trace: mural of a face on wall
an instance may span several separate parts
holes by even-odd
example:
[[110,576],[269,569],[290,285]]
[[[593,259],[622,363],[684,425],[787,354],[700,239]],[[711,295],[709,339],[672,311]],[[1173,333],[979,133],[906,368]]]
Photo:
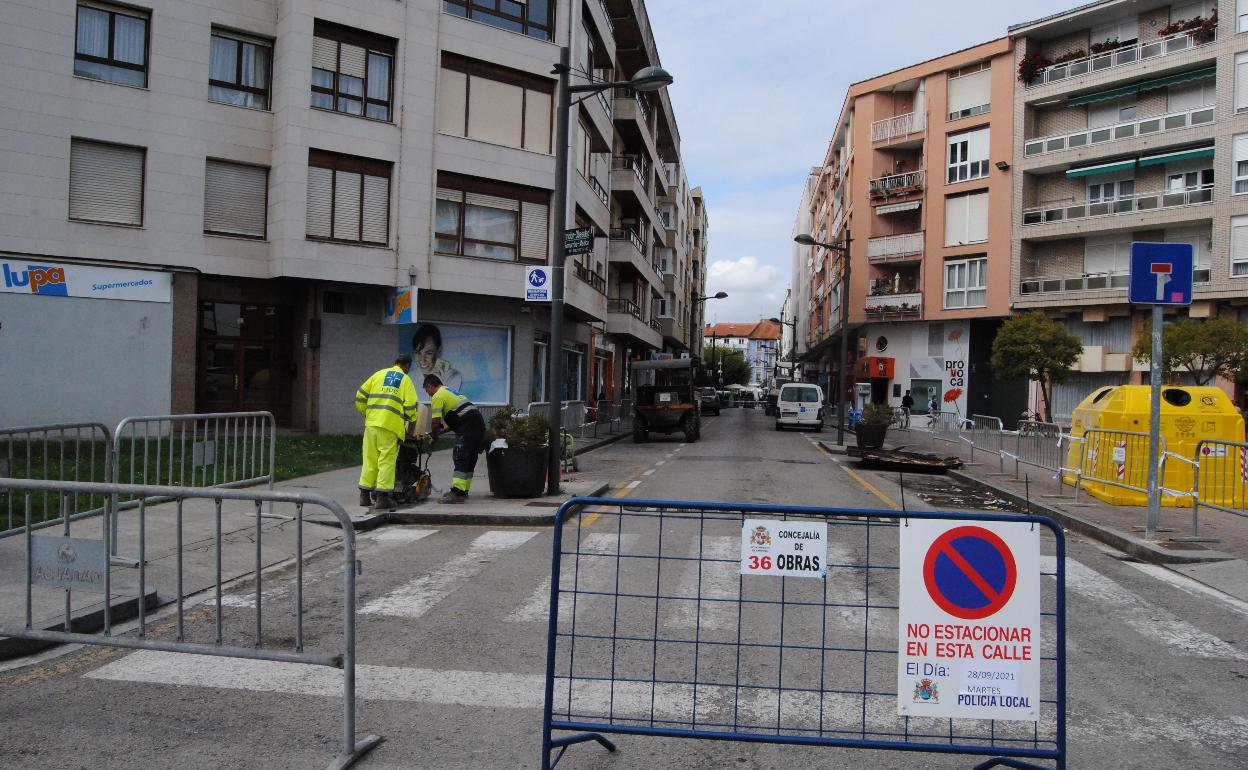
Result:
[[[510,328],[504,327],[425,323],[399,326],[399,352],[411,354],[413,360],[412,379],[419,385],[426,375],[435,374],[445,386],[477,403],[485,405],[508,403],[510,392],[511,362]],[[428,400],[419,386],[418,393],[422,399]]]

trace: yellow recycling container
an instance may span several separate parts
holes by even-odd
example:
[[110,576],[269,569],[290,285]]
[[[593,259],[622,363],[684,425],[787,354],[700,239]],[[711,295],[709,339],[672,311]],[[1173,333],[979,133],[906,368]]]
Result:
[[[1142,506],[1147,504],[1146,483],[1148,470],[1150,415],[1150,386],[1123,385],[1101,388],[1089,395],[1074,411],[1071,432],[1072,440],[1064,463],[1066,470],[1082,469],[1082,489],[1101,500],[1116,505]],[[1161,411],[1161,434],[1166,451],[1194,461],[1198,443],[1203,440],[1245,442],[1245,422],[1227,395],[1217,387],[1167,386],[1162,388]],[[1190,493],[1194,482],[1194,465],[1171,457],[1165,464],[1164,489]],[[1162,504],[1168,506],[1189,506],[1191,498],[1163,494]],[[1064,472],[1063,483],[1074,486],[1076,473]],[[1224,504],[1221,500],[1210,500],[1214,504]]]

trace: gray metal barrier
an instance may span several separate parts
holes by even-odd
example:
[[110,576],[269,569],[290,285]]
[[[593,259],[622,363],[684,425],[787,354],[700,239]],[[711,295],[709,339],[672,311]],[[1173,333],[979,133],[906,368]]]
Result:
[[[357,556],[352,520],[340,505],[325,496],[303,493],[0,478],[0,488],[23,498],[25,547],[24,622],[15,626],[6,613],[0,616],[0,636],[61,644],[86,644],[130,649],[297,663],[340,668],[343,672],[343,727],[341,751],[329,768],[345,768],[381,742],[380,736],[355,737],[356,586]],[[312,653],[304,647],[304,616],[303,531],[305,506],[314,506],[331,514],[341,523],[343,543],[343,627],[341,646]],[[293,640],[289,647],[280,649],[267,643],[262,586],[263,504],[293,506],[296,535],[293,637],[287,637],[290,612],[277,612],[268,629],[273,637]],[[112,533],[107,518],[101,518],[97,538],[82,537],[85,528],[80,525],[72,538],[68,498],[80,494],[132,498],[138,501],[138,559],[136,585],[118,585],[109,566]],[[222,585],[223,503],[242,503],[245,516],[254,518],[255,565],[254,616],[247,619],[247,632],[225,620]],[[153,627],[147,618],[145,597],[149,594],[146,556],[149,519],[172,525],[176,539],[176,623],[173,629]],[[215,578],[207,606],[212,610],[212,624],[197,614],[187,617],[184,523],[202,524],[212,520]],[[101,634],[74,631],[72,595],[84,593],[111,597],[137,591],[138,620],[133,634],[114,628],[110,600],[103,601],[103,628]],[[48,492],[60,501],[62,536],[36,535],[31,510],[34,496]],[[64,630],[47,630],[34,627],[34,599],[48,597],[48,592],[63,593]],[[208,501],[207,510],[183,511],[186,507],[204,509],[192,501]],[[117,576],[125,583],[132,574],[127,571]]]
[[928,414],[927,426],[933,440],[956,444],[963,444],[962,431],[964,420],[960,414],[956,412],[942,411]]
[[[111,478],[112,456],[111,434],[107,426],[100,423],[68,423],[52,425],[17,427],[0,430],[0,477],[8,477],[52,481],[105,482]],[[24,513],[11,496],[0,490],[0,539],[24,532]],[[46,492],[33,502],[32,527],[37,530],[49,526],[64,514]],[[73,520],[102,513],[107,508],[107,500],[101,496],[75,495],[69,502],[69,518]]]
[[1020,463],[1057,474],[1063,463],[1063,452],[1062,445],[1063,429],[1059,424],[1036,421],[1024,420],[1018,423],[1017,430],[1007,436],[1014,438],[1014,451],[1003,450],[1005,456],[1015,461],[1015,474],[1017,477]]
[[1213,440],[1201,440],[1197,446],[1192,497],[1193,513],[1193,536],[1196,535],[1198,515],[1200,506],[1241,516],[1248,516],[1248,443]]
[[[1150,435],[1146,433],[1095,429],[1085,431],[1082,437],[1079,466],[1075,471],[1075,496],[1076,500],[1084,481],[1098,483],[1147,494],[1148,463]],[[1166,445],[1165,439],[1161,436],[1161,454],[1159,478],[1164,480]]]
[[975,414],[966,424],[970,434],[971,456],[972,463],[974,459],[974,453],[977,448],[984,452],[998,456],[1000,472],[1004,472],[1005,453],[1004,448],[1004,431],[1001,419],[993,416]]

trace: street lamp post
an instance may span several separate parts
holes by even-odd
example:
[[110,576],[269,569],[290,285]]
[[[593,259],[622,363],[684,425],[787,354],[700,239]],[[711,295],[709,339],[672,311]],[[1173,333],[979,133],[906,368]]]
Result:
[[[784,326],[788,326],[792,328],[793,336],[793,347],[794,353],[796,348],[796,333],[797,321],[784,321],[779,318],[772,317],[768,321]],[[781,358],[786,356],[782,356],[783,350],[778,350],[776,356],[775,363],[773,369],[773,381],[778,379]],[[788,356],[789,364],[789,376],[792,377],[792,373],[793,365],[792,356]]]
[[852,241],[849,228],[846,228],[842,244],[838,245],[818,242],[809,234],[800,234],[793,239],[800,245],[821,247],[836,251],[842,255],[842,270],[840,358],[837,378],[838,400],[838,444],[843,447],[847,407],[845,384],[846,371],[848,364],[848,338],[851,259],[849,247]]
[[[559,75],[559,95],[556,132],[556,173],[553,216],[554,248],[552,264],[551,321],[548,369],[549,432],[547,492],[558,495],[562,439],[561,413],[563,368],[562,351],[565,280],[564,275],[566,257],[565,244],[570,118],[573,94],[588,95],[618,87],[625,87],[640,92],[656,91],[673,83],[672,75],[658,66],[642,68],[628,81],[591,82],[579,85],[571,85],[570,49],[565,46],[560,49],[560,60],[551,73]],[[579,73],[591,78],[590,73]]]
[[[702,302],[711,299],[723,299],[729,297],[726,292],[720,291],[713,295],[693,295],[691,298],[691,308]],[[715,343],[716,335],[712,331],[711,339],[712,343],[711,348],[711,352],[712,368],[714,368],[715,356]],[[716,386],[718,390],[718,380],[716,380]]]

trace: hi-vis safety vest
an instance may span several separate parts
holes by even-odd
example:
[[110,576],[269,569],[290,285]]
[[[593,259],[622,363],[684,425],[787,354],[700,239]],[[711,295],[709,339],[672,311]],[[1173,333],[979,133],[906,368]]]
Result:
[[377,371],[361,385],[356,395],[355,404],[358,411],[365,415],[365,426],[384,428],[396,434],[401,440],[404,436],[406,422],[415,420],[417,412],[417,394],[411,379],[398,366]]

